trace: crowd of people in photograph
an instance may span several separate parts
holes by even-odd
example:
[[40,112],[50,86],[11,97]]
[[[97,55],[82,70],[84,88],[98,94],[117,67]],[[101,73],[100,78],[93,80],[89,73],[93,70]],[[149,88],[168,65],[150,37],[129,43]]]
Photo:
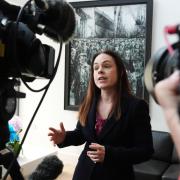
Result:
[[143,97],[144,88],[142,79],[145,63],[145,42],[144,38],[116,38],[112,39],[108,38],[97,38],[93,39],[76,39],[72,40],[71,47],[70,71],[70,105],[78,105],[81,101],[85,94],[88,84],[89,74],[89,70],[91,62],[93,55],[102,50],[106,49],[110,49],[119,53],[123,60],[127,70],[128,77],[131,83],[132,87],[133,94],[139,97]]

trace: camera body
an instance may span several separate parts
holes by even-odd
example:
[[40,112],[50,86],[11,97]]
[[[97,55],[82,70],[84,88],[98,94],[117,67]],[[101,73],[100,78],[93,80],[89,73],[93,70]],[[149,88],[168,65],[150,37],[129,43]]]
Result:
[[54,67],[54,63],[55,49],[47,45],[41,43],[41,42],[35,35],[27,25],[21,22],[20,21],[16,27],[16,22],[8,20],[6,17],[0,16],[0,53],[0,79],[3,78],[14,77],[18,77],[22,76],[27,77],[28,82],[28,77],[32,77],[36,78],[37,77],[50,78],[52,75]]
[[40,40],[36,37],[35,32],[31,30],[29,25],[22,22],[17,22],[12,19],[10,19],[1,12],[1,6],[0,9],[0,149],[5,148],[5,144],[9,141],[9,131],[8,122],[13,116],[16,110],[16,104],[17,98],[25,98],[25,93],[17,92],[15,86],[19,86],[20,84],[19,78],[23,78],[27,82],[31,82],[37,78],[43,78],[50,79],[54,72],[54,64],[55,52],[54,48],[46,44],[42,44]]
[[[43,78],[50,79],[49,83],[45,87],[40,90],[36,90],[36,92],[43,90],[47,90],[56,73],[61,52],[62,42],[66,42],[73,36],[75,29],[75,14],[71,5],[64,0],[29,0],[22,8],[18,6],[10,4],[4,0],[0,0],[0,143],[3,142],[2,139],[7,137],[6,132],[7,128],[3,130],[1,127],[8,124],[8,120],[11,119],[15,112],[16,106],[16,98],[25,98],[25,93],[17,92],[14,87],[19,85],[18,79],[20,78],[24,83],[27,86],[26,82],[30,82],[38,78]],[[44,34],[53,40],[61,44],[56,65],[54,65],[55,52],[54,48],[48,45],[44,44],[36,37],[36,34]]]
[[[148,91],[152,96],[157,103],[156,98],[154,94],[154,88],[157,83],[162,80],[170,76],[175,70],[180,69],[180,39],[177,42],[171,45],[170,46],[172,48],[172,52],[170,51],[169,46],[167,47],[163,47],[158,50],[151,58],[147,64],[145,69],[144,76],[145,85]],[[179,28],[177,28],[178,26],[173,30],[173,34],[175,34],[175,33],[180,37]]]

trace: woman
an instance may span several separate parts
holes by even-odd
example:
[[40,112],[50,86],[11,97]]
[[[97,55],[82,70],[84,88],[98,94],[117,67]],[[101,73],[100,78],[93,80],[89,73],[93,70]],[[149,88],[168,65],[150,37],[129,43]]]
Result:
[[81,154],[73,176],[73,180],[100,180],[98,179],[107,180],[134,180],[133,164],[142,162],[147,160],[151,157],[153,150],[152,138],[149,113],[147,104],[143,100],[137,99],[131,95],[129,84],[125,68],[121,59],[117,53],[107,50],[95,55],[92,61],[91,70],[91,74],[87,93],[80,107],[79,114],[79,119],[75,131],[65,131],[63,124],[60,124],[60,130],[51,128],[49,133],[50,139],[53,143],[58,145],[60,148],[72,145],[80,145],[85,143],[85,147]]

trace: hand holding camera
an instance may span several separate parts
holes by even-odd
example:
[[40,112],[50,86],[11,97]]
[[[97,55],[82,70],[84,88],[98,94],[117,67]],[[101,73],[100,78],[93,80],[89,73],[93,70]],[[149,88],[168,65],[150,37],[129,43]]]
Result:
[[156,98],[158,102],[163,108],[168,118],[166,119],[170,119],[174,116],[173,115],[178,113],[178,108],[177,108],[180,101],[179,97],[180,79],[180,71],[176,70],[174,73],[167,78],[159,82],[155,85],[155,90],[154,88]]
[[180,36],[179,25],[170,27],[165,27],[165,33],[172,34],[177,34],[179,37],[179,41],[175,43],[172,45],[167,42],[167,48],[162,48],[155,54],[154,55],[148,63],[145,70],[145,84],[148,90],[154,99],[163,109],[163,110],[167,124],[171,133],[172,138],[175,144],[179,158],[180,156],[180,101],[180,47]]

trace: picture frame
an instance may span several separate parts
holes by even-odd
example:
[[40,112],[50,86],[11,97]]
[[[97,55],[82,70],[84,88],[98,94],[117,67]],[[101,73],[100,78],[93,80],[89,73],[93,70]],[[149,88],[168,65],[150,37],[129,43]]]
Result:
[[150,57],[151,53],[152,22],[153,6],[153,0],[99,0],[97,1],[87,1],[71,2],[75,12],[76,22],[76,26],[73,39],[65,45],[65,73],[64,106],[64,110],[78,110],[79,105],[85,95],[89,80],[89,71],[92,58],[95,53],[105,49],[111,49],[118,52],[122,58],[126,67],[129,80],[132,87],[133,94],[148,101],[149,101],[149,96],[144,84],[143,77],[145,66]]

